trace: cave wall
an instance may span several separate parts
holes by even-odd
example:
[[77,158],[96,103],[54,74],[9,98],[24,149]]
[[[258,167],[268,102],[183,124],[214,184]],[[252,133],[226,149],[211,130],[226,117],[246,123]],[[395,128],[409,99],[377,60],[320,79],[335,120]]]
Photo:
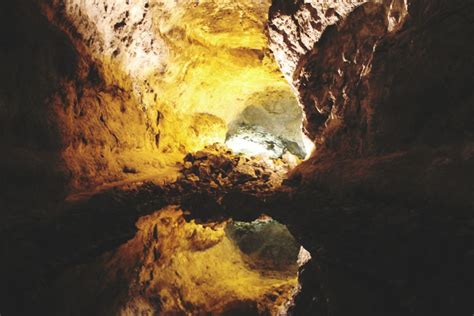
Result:
[[[4,67],[1,99],[2,141],[13,154],[4,157],[5,172],[10,170],[12,177],[4,182],[38,182],[39,174],[45,174],[44,183],[57,183],[57,191],[77,191],[93,188],[109,182],[142,178],[163,173],[187,152],[198,150],[208,144],[225,141],[228,124],[236,120],[250,103],[257,106],[265,102],[266,92],[291,96],[290,89],[268,49],[265,28],[270,1],[243,1],[235,2],[205,1],[92,1],[61,0],[23,1],[2,4],[3,25],[2,32],[2,63]],[[19,170],[27,170],[30,180],[18,179]]]
[[154,147],[156,131],[149,127],[149,118],[138,106],[137,98],[125,89],[125,85],[107,83],[101,63],[93,59],[84,43],[55,26],[41,12],[40,7],[33,0],[2,4],[3,23],[2,32],[2,74],[1,113],[2,127],[1,142],[8,154],[2,156],[5,177],[2,186],[24,199],[24,194],[33,194],[44,199],[61,198],[70,189],[85,188],[124,177],[124,170],[133,169],[135,165],[161,167],[161,162],[155,157],[151,157]]
[[[337,23],[326,27],[322,34],[318,33],[321,26],[313,21],[325,21],[327,14],[317,8],[323,2],[297,3],[291,7],[276,1],[270,11],[270,38],[272,50],[276,56],[300,56],[295,59],[277,58],[282,69],[289,69],[289,76],[306,115],[305,130],[318,146],[313,158],[299,167],[294,173],[295,178],[302,178],[303,182],[340,192],[351,192],[396,197],[402,200],[439,201],[452,205],[472,205],[472,182],[467,175],[473,168],[473,98],[471,89],[474,47],[471,43],[473,4],[461,1],[400,1],[377,1],[354,5],[351,13]],[[299,51],[290,43],[307,41],[304,37],[310,36],[315,44]],[[347,4],[344,0],[332,5],[345,9]],[[311,12],[311,19],[302,17],[301,12]],[[295,38],[290,41],[282,41],[289,34]],[[281,24],[286,20],[292,23]]]
[[290,1],[278,0],[273,0],[269,12],[269,23],[268,27],[269,41],[269,46],[287,80],[293,85],[293,75],[300,60],[306,53],[312,49],[314,45],[319,39],[327,26],[333,25],[343,18],[357,6],[365,2],[364,0],[336,1],[302,1],[294,0]]
[[[35,7],[27,2],[19,1],[17,2],[3,2],[0,6],[0,66],[2,70],[0,74],[0,140],[2,151],[0,159],[1,184],[2,192],[0,201],[3,203],[10,198],[25,200],[25,196],[17,192],[28,190],[30,195],[28,200],[35,201],[43,198],[44,192],[49,197],[53,194],[64,194],[63,185],[68,177],[59,153],[61,146],[60,129],[57,123],[57,115],[46,100],[56,92],[62,78],[73,78],[78,59],[77,55],[64,36],[49,27],[46,20],[34,13]],[[7,211],[6,206],[2,210]]]
[[474,113],[472,88],[474,64],[472,38],[474,31],[474,5],[472,1],[412,0],[408,1],[366,1],[353,4],[352,8],[329,24],[324,24],[326,13],[318,7],[334,6],[341,12],[349,3],[345,1],[274,1],[270,13],[269,33],[272,51],[293,87],[306,116],[305,131],[317,146],[313,156],[294,169],[282,190],[289,195],[286,207],[283,198],[276,201],[270,215],[285,223],[305,248],[311,252],[313,260],[300,271],[299,280],[303,290],[296,299],[292,311],[294,315],[429,315],[464,314],[473,309],[469,295],[473,277],[471,272],[473,231],[470,225],[474,203],[473,193],[474,152],[473,141]]

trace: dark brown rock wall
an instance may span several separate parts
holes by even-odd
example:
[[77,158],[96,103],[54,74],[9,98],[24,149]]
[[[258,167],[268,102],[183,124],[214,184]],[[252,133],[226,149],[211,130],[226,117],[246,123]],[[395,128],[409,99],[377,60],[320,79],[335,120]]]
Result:
[[[473,95],[469,86],[473,79],[473,45],[469,44],[473,33],[472,18],[474,9],[472,2],[454,1],[419,1],[413,0],[405,7],[403,2],[365,3],[358,7],[338,24],[327,28],[313,47],[299,58],[292,80],[306,115],[306,130],[318,146],[313,158],[298,168],[308,182],[317,183],[335,190],[360,190],[380,194],[408,195],[420,199],[438,199],[472,206],[469,190],[473,188],[472,181],[461,170],[473,170],[472,142],[473,138]],[[287,12],[276,3],[272,9],[279,18]],[[280,51],[273,46],[275,55],[283,55]],[[278,38],[271,37],[270,42],[278,42]],[[290,52],[292,47],[279,47]],[[449,198],[452,193],[457,199]]]
[[[292,232],[312,254],[313,262],[304,268],[299,278],[304,290],[297,299],[293,311],[295,315],[426,315],[465,314],[472,309],[472,300],[468,298],[474,279],[471,271],[474,234],[472,227],[474,156],[474,99],[472,89],[474,62],[474,46],[471,39],[474,33],[474,1],[413,0],[407,1],[381,1],[361,4],[334,25],[329,25],[309,49],[298,54],[296,59],[285,59],[294,49],[269,32],[274,54],[281,57],[280,66],[296,65],[289,76],[306,114],[306,131],[318,146],[313,157],[296,168],[284,189],[290,192],[286,207],[280,200],[271,215],[288,224]],[[296,3],[291,10],[276,0],[271,11],[276,23],[282,20],[293,21],[278,30],[290,30],[289,25],[297,24],[301,34],[314,34],[313,26],[302,22],[296,13],[304,9],[305,3]]]
[[[56,192],[61,191],[67,175],[61,167],[60,149],[62,145],[59,129],[57,125],[57,116],[46,100],[56,91],[62,78],[71,78],[74,74],[78,56],[64,37],[47,26],[46,20],[33,13],[36,8],[29,3],[3,2],[0,9],[0,134],[1,151],[0,165],[2,197],[12,197],[25,188],[29,188],[32,192],[39,191],[29,199],[40,198],[46,188]],[[24,195],[19,198],[25,199]]]

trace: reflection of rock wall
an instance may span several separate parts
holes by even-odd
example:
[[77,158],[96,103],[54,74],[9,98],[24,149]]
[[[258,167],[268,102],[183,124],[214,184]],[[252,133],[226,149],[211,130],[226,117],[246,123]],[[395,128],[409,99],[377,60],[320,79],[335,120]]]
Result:
[[256,268],[270,271],[275,270],[288,270],[296,273],[297,261],[300,247],[294,238],[285,226],[274,220],[268,219],[258,219],[250,223],[242,222],[231,222],[226,228],[226,233],[229,238],[236,243],[240,250],[251,258],[248,263]]
[[138,232],[132,239],[115,250],[90,263],[78,266],[64,273],[56,283],[57,294],[52,305],[59,314],[66,314],[72,307],[83,314],[130,315],[144,314],[148,315],[163,314],[215,314],[234,313],[239,315],[276,314],[291,297],[292,291],[296,285],[296,265],[288,266],[281,271],[273,271],[266,276],[257,268],[249,267],[242,253],[225,234],[225,223],[220,224],[198,225],[194,221],[186,222],[181,211],[173,207],[168,207],[151,215],[140,218],[137,224]]

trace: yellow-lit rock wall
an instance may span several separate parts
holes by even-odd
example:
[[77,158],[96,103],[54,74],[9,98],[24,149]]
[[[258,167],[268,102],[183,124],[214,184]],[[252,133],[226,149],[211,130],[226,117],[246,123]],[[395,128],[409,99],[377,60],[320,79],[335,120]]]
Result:
[[255,95],[262,91],[269,90],[289,92],[289,87],[268,51],[265,31],[270,1],[220,1],[216,0],[198,1],[140,0],[123,1],[113,0],[51,0],[41,3],[42,11],[52,23],[68,35],[81,58],[77,73],[84,72],[74,82],[64,82],[63,93],[52,98],[62,130],[64,148],[63,157],[72,177],[72,187],[77,188],[156,173],[180,158],[187,152],[197,150],[208,144],[225,140],[227,127],[244,109],[249,98],[255,103]]

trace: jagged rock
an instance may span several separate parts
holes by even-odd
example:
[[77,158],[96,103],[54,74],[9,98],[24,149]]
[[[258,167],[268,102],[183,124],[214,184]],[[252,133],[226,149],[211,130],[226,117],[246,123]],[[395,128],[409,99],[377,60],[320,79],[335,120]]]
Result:
[[[204,220],[215,216],[219,217],[223,214],[233,214],[239,218],[254,219],[258,214],[260,207],[255,196],[271,194],[272,190],[280,186],[290,167],[291,161],[287,160],[265,158],[261,157],[248,157],[234,154],[225,145],[215,144],[207,147],[202,151],[187,155],[181,165],[181,173],[176,183],[165,187],[165,191],[169,192],[169,196],[175,196],[186,190],[186,195],[170,199],[170,203],[182,203],[185,209],[193,211],[191,216],[196,216]],[[238,190],[248,194],[245,198],[247,202],[244,207],[241,195],[235,199]],[[208,205],[206,214],[202,212],[203,205]],[[241,207],[232,207],[232,203]]]
[[[308,3],[275,1],[271,9],[269,33],[272,50],[280,62],[280,67],[289,69],[287,78],[296,89],[306,115],[305,130],[317,144],[317,150],[313,158],[299,166],[293,174],[302,173],[306,181],[338,191],[354,190],[419,200],[436,199],[450,205],[455,204],[474,205],[470,192],[474,188],[471,180],[457,170],[464,168],[474,171],[474,160],[463,154],[472,144],[473,97],[465,83],[473,81],[472,45],[462,46],[468,41],[472,27],[464,19],[454,19],[458,11],[471,17],[473,13],[472,4],[461,1],[436,0],[431,2],[420,0],[403,1],[399,0],[359,2],[342,0],[328,4],[326,8],[333,7],[330,21],[326,17],[323,2],[315,1]],[[441,158],[451,162],[441,169],[434,166]],[[430,19],[440,19],[443,24],[429,24]],[[453,20],[442,19],[445,11]]]
[[[287,205],[277,212],[311,252],[313,260],[299,275],[304,290],[296,301],[294,315],[377,315],[389,313],[394,315],[463,314],[472,308],[472,301],[465,296],[467,287],[452,271],[460,271],[472,284],[473,274],[467,271],[468,260],[460,259],[470,247],[463,247],[451,252],[432,244],[435,239],[451,245],[457,244],[456,237],[444,235],[443,231],[449,226],[462,235],[467,233],[462,224],[450,226],[448,218],[465,218],[463,214],[474,207],[474,182],[470,174],[474,174],[474,159],[469,154],[474,142],[474,93],[467,83],[474,82],[474,46],[471,38],[474,31],[474,2],[453,0],[364,1],[354,7],[355,1],[316,1],[274,1],[271,11],[269,30],[271,48],[286,76],[295,89],[306,114],[305,130],[318,145],[313,157],[293,170],[282,191],[286,193]],[[335,7],[328,15],[345,8],[350,9],[335,16],[332,26],[325,22],[325,13],[316,7],[325,5]],[[324,206],[330,196],[336,201],[353,200],[361,208]],[[420,254],[418,248],[431,249]],[[381,201],[380,207],[373,205],[374,201]],[[451,284],[448,289],[440,284]]]
[[274,0],[270,8],[269,19],[269,28],[270,48],[273,52],[280,68],[290,84],[293,84],[293,75],[302,57],[312,49],[328,26],[333,25],[352,11],[357,6],[365,2],[364,0],[348,0],[324,1],[318,0],[304,1],[298,1]]
[[[286,90],[280,74],[267,53],[263,32],[268,1],[3,1],[0,5],[1,59],[0,142],[5,153],[1,160],[2,189],[15,196],[17,204],[2,199],[0,313],[27,314],[151,314],[161,309],[164,313],[246,313],[269,312],[260,305],[276,306],[273,301],[289,288],[276,286],[259,297],[259,303],[219,290],[228,280],[234,285],[247,277],[239,277],[233,268],[216,282],[217,275],[208,271],[222,262],[222,254],[236,253],[217,251],[215,258],[205,251],[215,249],[223,239],[221,227],[195,223],[217,219],[254,220],[263,211],[283,222],[313,254],[314,265],[301,273],[304,309],[295,309],[296,315],[467,315],[473,311],[470,287],[473,279],[472,225],[464,223],[473,216],[473,4],[472,0],[380,0],[359,4],[356,0],[274,0],[269,31],[272,49],[306,113],[306,132],[319,143],[315,157],[299,166],[281,191],[274,193],[287,172],[292,159],[245,158],[216,145],[200,153],[188,154],[176,183],[157,185],[150,182],[135,182],[93,196],[90,200],[37,207],[44,190],[52,197],[68,184],[77,189],[126,178],[124,165],[141,172],[160,170],[188,152],[225,138],[227,124],[241,118],[242,122],[255,123],[248,115],[261,108],[277,114],[283,108],[260,103],[270,91]],[[165,204],[183,204],[187,214],[179,217],[155,215],[139,221],[135,238],[134,224],[139,216],[151,213]],[[241,294],[262,286],[259,272],[250,286],[237,286]],[[191,299],[203,283],[216,291]],[[31,208],[35,217],[23,218],[17,211]],[[223,256],[230,266],[241,257]],[[99,268],[86,269],[99,256]],[[3,213],[15,224],[3,221]],[[84,282],[82,291],[73,285]],[[274,126],[273,131],[282,131],[282,126]],[[289,150],[293,143],[282,143]]]

